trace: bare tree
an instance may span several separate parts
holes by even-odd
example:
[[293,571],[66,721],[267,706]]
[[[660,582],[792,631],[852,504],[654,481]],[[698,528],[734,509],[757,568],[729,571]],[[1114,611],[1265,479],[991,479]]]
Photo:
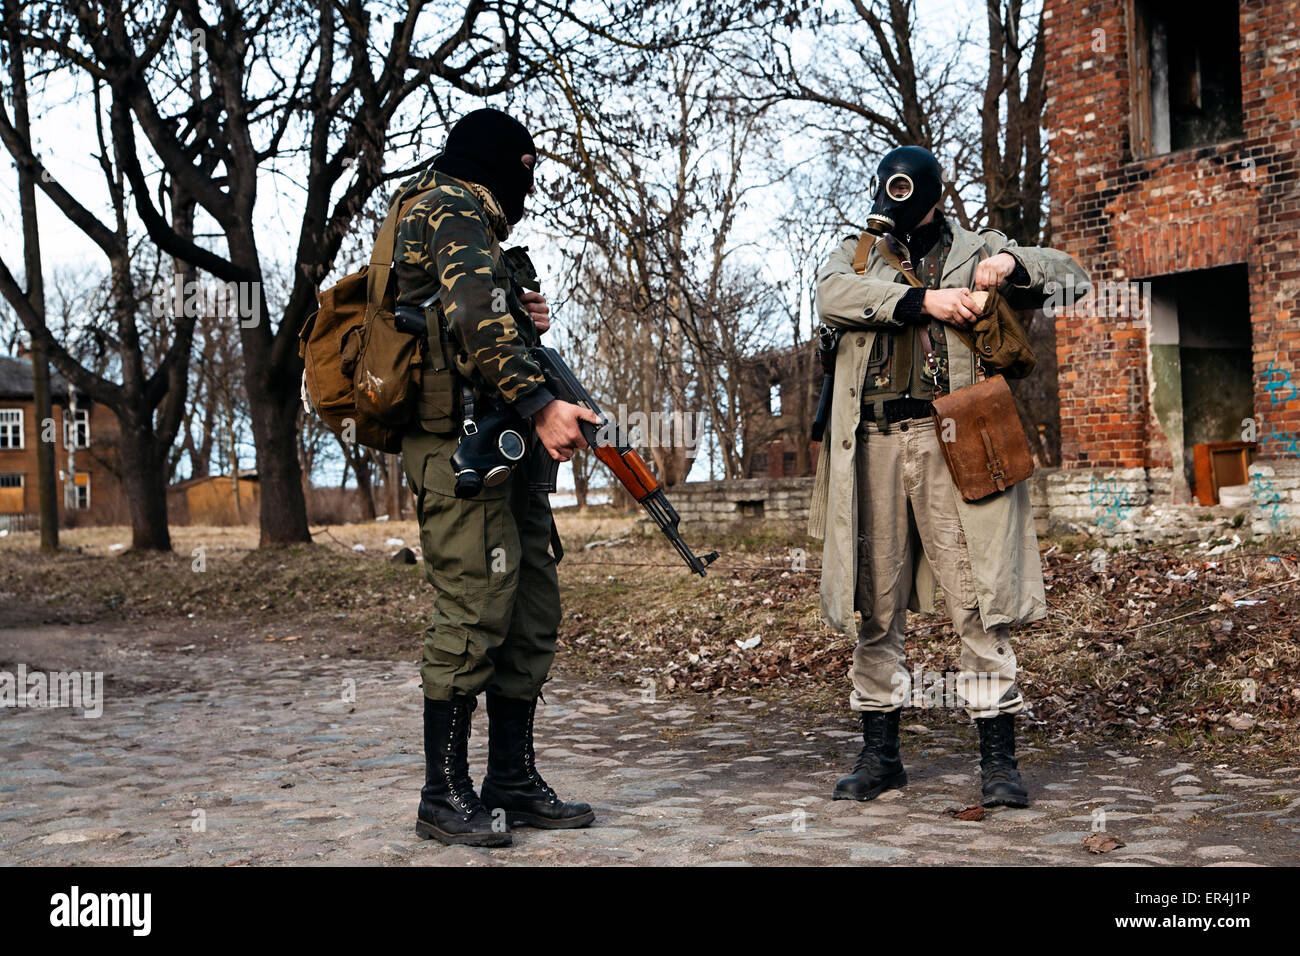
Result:
[[[29,140],[18,132],[4,107],[0,104],[0,138],[24,173],[36,180],[62,213],[97,245],[109,260],[111,283],[111,323],[98,331],[117,353],[119,383],[84,367],[51,332],[44,314],[34,309],[6,264],[0,261],[0,290],[32,336],[74,388],[114,411],[120,426],[121,475],[131,517],[133,548],[170,550],[166,503],[166,457],[181,421],[186,398],[188,361],[194,318],[176,316],[165,350],[150,372],[141,327],[150,309],[132,274],[132,252],[127,217],[127,189],[120,155],[115,155],[106,136],[100,99],[102,85],[95,83],[94,98],[99,150],[98,161],[106,183],[113,215],[112,226],[103,222],[64,187],[34,156]],[[188,206],[183,194],[174,190],[171,201],[182,210]],[[179,229],[189,228],[182,212]]]
[[[38,321],[44,321],[45,299],[34,180],[29,167],[19,167],[18,188],[24,250],[25,298]],[[21,38],[16,0],[5,0],[2,8],[5,21],[7,57],[10,73],[15,130],[26,141],[31,139],[26,74],[26,58]],[[54,448],[43,437],[37,444],[37,480],[41,551],[57,552],[59,541],[58,510],[55,479]],[[49,366],[44,345],[38,338],[32,341],[33,393],[34,413],[39,423],[52,419]]]
[[1046,55],[1042,18],[1030,22],[1024,15],[1022,0],[987,0],[988,44],[988,69],[980,111],[980,141],[987,224],[1026,245],[1045,244],[1047,224],[1043,206],[1046,167],[1044,141],[1041,127],[1046,94],[1045,77]]

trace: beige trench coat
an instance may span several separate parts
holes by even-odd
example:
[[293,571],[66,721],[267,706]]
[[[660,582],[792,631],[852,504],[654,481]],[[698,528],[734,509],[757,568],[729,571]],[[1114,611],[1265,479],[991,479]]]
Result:
[[[855,593],[859,560],[867,544],[859,541],[855,470],[857,429],[860,417],[860,390],[876,331],[866,325],[878,316],[888,317],[909,286],[895,280],[898,273],[873,250],[862,277],[852,270],[857,238],[844,239],[818,274],[818,313],[824,324],[844,329],[836,362],[831,420],[818,462],[810,509],[809,534],[824,540],[820,606],[824,620],[843,635],[856,633],[855,610],[870,612],[872,595]],[[952,486],[966,540],[984,628],[1003,624],[1017,624],[1044,618],[1046,609],[1042,572],[1027,485],[1024,481],[1001,493],[976,503],[966,502]],[[1064,290],[1086,288],[1087,276],[1068,254],[1047,248],[1021,247],[995,229],[976,234],[954,225],[954,240],[941,277],[941,287],[973,287],[977,262],[1004,250],[1016,258],[1030,276],[1024,290],[1041,294],[1049,281]],[[951,390],[971,385],[977,373],[974,353],[946,326]],[[918,553],[910,608],[933,612],[935,577],[923,553]]]

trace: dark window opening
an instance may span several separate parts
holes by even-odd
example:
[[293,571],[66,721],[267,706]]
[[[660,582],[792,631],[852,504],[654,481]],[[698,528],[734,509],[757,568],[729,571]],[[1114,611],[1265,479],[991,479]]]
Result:
[[1242,135],[1242,105],[1238,3],[1212,2],[1189,9],[1186,4],[1167,0],[1133,0],[1132,86],[1135,124],[1134,150],[1137,155],[1149,156],[1228,140]]

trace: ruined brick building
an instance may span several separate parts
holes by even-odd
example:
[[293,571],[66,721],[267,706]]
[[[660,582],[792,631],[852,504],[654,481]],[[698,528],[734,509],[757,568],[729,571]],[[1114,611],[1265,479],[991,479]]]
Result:
[[746,365],[742,387],[747,414],[743,423],[744,473],[745,478],[780,478],[812,476],[821,445],[811,442],[811,425],[822,386],[823,370],[811,343],[767,350],[751,357]]
[[[1286,468],[1300,455],[1300,296],[1298,159],[1300,155],[1300,1],[1183,4],[1163,0],[1047,1],[1044,14],[1048,56],[1046,120],[1050,146],[1051,241],[1084,264],[1098,294],[1056,316],[1063,465],[1068,469],[1121,469],[1136,487],[1146,475],[1151,499],[1188,501],[1196,482],[1192,448],[1201,443],[1255,440],[1254,459]],[[1135,292],[1145,307],[1134,311]]]

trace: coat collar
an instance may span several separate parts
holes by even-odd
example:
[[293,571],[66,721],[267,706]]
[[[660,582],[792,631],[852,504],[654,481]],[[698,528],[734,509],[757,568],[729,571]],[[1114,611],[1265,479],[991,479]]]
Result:
[[955,273],[966,268],[966,263],[983,248],[984,243],[979,234],[964,229],[953,224],[953,243],[946,260],[942,279],[946,280]]

